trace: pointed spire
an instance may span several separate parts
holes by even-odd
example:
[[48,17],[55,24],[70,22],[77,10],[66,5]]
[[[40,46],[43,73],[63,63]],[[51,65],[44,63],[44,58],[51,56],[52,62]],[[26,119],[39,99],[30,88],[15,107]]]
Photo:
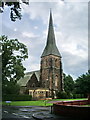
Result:
[[49,26],[48,30],[47,43],[45,48],[43,52],[41,57],[43,57],[49,55],[53,55],[60,56],[61,57],[56,45],[54,31],[53,26],[53,22],[51,9],[50,8],[50,13]]
[[52,14],[51,9],[50,7],[50,14],[49,25],[53,26]]

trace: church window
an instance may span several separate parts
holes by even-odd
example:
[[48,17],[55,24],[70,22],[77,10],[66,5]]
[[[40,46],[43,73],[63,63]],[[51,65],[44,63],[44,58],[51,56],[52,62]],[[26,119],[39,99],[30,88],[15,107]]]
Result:
[[56,74],[55,81],[55,85],[57,88],[58,84],[58,76]]
[[32,87],[35,87],[35,83],[34,84],[33,82]]
[[58,65],[58,61],[59,60],[55,59],[55,64],[56,68]]
[[46,66],[46,61],[44,61],[44,66]]
[[48,65],[48,60],[46,58],[46,68]]
[[49,66],[52,66],[52,58],[50,58],[49,61]]

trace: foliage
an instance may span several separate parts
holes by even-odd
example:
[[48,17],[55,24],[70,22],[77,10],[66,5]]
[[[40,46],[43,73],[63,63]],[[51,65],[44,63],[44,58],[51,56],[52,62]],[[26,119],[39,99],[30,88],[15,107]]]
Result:
[[[17,2],[4,2],[0,1],[0,12],[2,13],[4,10],[5,5],[6,6],[10,7],[10,17],[12,21],[16,21],[16,19],[19,19],[20,20],[22,16],[21,14],[21,10],[20,3],[21,5],[20,0],[18,3],[18,0],[14,0]],[[28,4],[29,4],[29,0],[28,1],[24,0],[22,0],[23,3]],[[26,1],[26,2],[25,3],[25,1]]]
[[83,98],[88,96],[84,96],[84,94],[75,94],[74,92],[73,97],[74,99],[79,98]]
[[[18,41],[17,39],[10,39],[10,40],[6,37],[8,36],[4,36],[4,35],[0,37],[0,41],[1,45],[0,48],[2,51],[2,55],[1,53],[2,59],[2,81],[3,87],[2,87],[4,92],[8,90],[5,90],[3,89],[5,88],[7,89],[7,86],[10,90],[9,85],[13,91],[13,84],[16,84],[17,80],[19,80],[22,76],[23,78],[25,69],[23,66],[22,61],[26,59],[28,56],[28,54],[26,46]],[[19,88],[17,87],[16,87],[17,89]],[[8,91],[10,91],[9,89]]]
[[77,93],[86,95],[86,94],[90,93],[90,70],[85,74],[84,74],[77,78],[77,80],[75,82],[75,89],[76,87],[75,92]]
[[64,88],[65,92],[70,93],[71,91],[71,94],[74,89],[74,83],[73,79],[70,75],[66,76],[64,73]]
[[5,81],[5,80],[16,81],[20,79],[20,78],[24,76],[24,73],[25,69],[22,64],[22,60],[25,60],[28,56],[27,49],[25,45],[21,43],[16,39],[10,39],[10,40],[5,36],[1,36],[0,39],[1,44],[2,48],[2,80]]
[[2,98],[3,101],[31,101],[32,100],[32,96],[30,95],[22,95],[10,94],[6,94],[8,95],[3,95]]
[[[7,84],[3,84],[2,87],[3,91],[3,95],[7,96],[8,94],[14,94],[18,95],[20,90],[20,86],[14,82],[13,81],[9,82],[11,81],[7,81]],[[10,96],[8,96],[9,98],[10,99],[11,99]]]
[[67,75],[66,77],[66,74],[63,74],[64,80],[63,78],[64,84],[64,91],[61,92],[60,90],[57,94],[58,99],[59,98],[73,98],[74,85],[74,81],[72,77],[70,76],[72,75]]
[[64,99],[68,98],[67,93],[64,91],[59,92],[57,94],[57,98]]

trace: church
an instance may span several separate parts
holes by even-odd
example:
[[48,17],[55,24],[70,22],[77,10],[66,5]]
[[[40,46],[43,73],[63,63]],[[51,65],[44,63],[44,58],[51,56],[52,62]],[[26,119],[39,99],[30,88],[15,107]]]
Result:
[[50,12],[49,25],[47,39],[46,45],[44,50],[41,56],[40,69],[41,70],[29,72],[25,74],[24,78],[22,78],[18,81],[18,85],[19,84],[21,88],[20,90],[20,94],[27,94],[32,95],[32,98],[36,100],[37,99],[54,98],[56,98],[56,93],[59,91],[63,91],[63,73],[62,66],[61,55],[56,45],[54,32],[53,23],[52,14],[50,10]]

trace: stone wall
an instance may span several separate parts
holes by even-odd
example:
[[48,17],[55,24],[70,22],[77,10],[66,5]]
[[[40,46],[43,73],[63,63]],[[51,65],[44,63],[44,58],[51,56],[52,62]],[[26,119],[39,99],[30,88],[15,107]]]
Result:
[[[40,74],[40,81],[41,85],[43,88],[47,88],[51,90],[50,91],[61,91],[62,89],[62,67],[61,58],[57,56],[53,55],[49,55],[41,58]],[[52,93],[50,92],[50,96],[52,96]]]
[[36,76],[34,73],[28,82],[27,85],[26,85],[28,89],[31,88],[39,87],[40,86]]

